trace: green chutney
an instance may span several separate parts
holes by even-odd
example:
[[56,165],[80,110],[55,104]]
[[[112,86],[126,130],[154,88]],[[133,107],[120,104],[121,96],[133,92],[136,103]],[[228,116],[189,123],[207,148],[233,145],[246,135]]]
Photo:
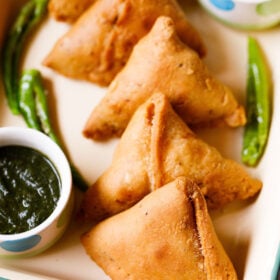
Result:
[[44,155],[40,152],[34,149],[27,147],[13,145],[9,146],[4,146],[0,147],[0,234],[11,234],[20,233],[32,229],[40,224],[49,217],[54,210],[60,197],[61,181],[58,173],[52,162]]

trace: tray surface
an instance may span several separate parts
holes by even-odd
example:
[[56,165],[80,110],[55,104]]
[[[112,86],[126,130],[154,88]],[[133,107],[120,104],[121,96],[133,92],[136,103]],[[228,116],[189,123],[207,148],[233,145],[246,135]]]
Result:
[[[232,88],[238,100],[244,104],[247,67],[247,38],[249,34],[257,38],[267,56],[272,72],[274,84],[273,117],[269,142],[264,156],[257,168],[248,168],[248,172],[262,180],[264,185],[260,194],[256,199],[231,205],[223,210],[211,213],[217,233],[236,269],[240,279],[256,280],[271,279],[275,277],[279,261],[277,256],[280,237],[280,190],[277,173],[280,165],[280,148],[278,139],[280,139],[280,110],[279,106],[280,86],[280,27],[269,30],[257,32],[251,32],[235,30],[223,25],[212,18],[195,2],[189,0],[181,3],[189,19],[200,32],[207,47],[208,53],[204,61],[212,73],[223,82]],[[109,165],[118,139],[103,143],[98,143],[84,138],[81,133],[83,127],[93,108],[105,94],[107,88],[102,88],[90,83],[72,80],[64,77],[41,65],[43,59],[51,49],[56,40],[70,28],[67,24],[59,23],[48,17],[34,35],[30,41],[25,54],[24,68],[34,67],[40,69],[48,84],[50,106],[53,120],[67,148],[68,153],[72,160],[91,185]],[[79,239],[84,230],[73,217],[73,221],[64,236],[51,248],[41,255],[31,258],[16,260],[0,260],[0,279],[57,279],[102,280],[109,279],[104,273],[85,253]],[[240,155],[242,140],[242,128],[236,129],[220,128],[218,129],[203,129],[196,131],[200,137],[218,149],[224,156],[241,162]],[[1,85],[0,94],[0,126],[25,126],[21,118],[14,116],[9,112]],[[6,26],[5,21],[1,20],[1,32]],[[0,6],[6,1],[1,1]]]

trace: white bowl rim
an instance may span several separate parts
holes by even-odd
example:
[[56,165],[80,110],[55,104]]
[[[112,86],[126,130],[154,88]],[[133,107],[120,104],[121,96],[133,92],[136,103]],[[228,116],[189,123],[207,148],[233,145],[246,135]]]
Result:
[[[67,204],[70,199],[72,190],[72,177],[69,163],[63,151],[53,140],[43,133],[34,129],[21,127],[16,127],[10,126],[8,127],[0,127],[0,147],[6,145],[2,145],[3,137],[9,138],[13,139],[12,143],[8,143],[7,145],[19,145],[29,147],[39,151],[48,157],[54,165],[57,170],[61,180],[61,188],[60,197],[57,203],[56,207],[50,216],[39,225],[27,231],[19,233],[11,234],[0,234],[0,242],[9,241],[13,241],[27,238],[36,235],[40,234],[43,230],[49,227],[59,216],[63,211]],[[36,146],[33,146],[34,141],[38,140],[43,141],[39,143],[49,144],[55,151],[56,155],[60,158],[61,162],[61,166],[59,168],[53,160],[47,153]],[[24,135],[28,136],[31,141],[21,138],[16,138],[20,135],[22,136]],[[64,170],[61,172],[60,168]]]

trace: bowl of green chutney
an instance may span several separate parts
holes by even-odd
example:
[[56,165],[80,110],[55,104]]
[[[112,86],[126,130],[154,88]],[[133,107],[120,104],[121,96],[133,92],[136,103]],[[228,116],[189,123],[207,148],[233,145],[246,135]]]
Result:
[[70,167],[67,159],[60,147],[44,134],[33,129],[18,127],[0,127],[0,258],[11,258],[26,257],[36,255],[44,251],[54,244],[64,233],[71,219],[73,207],[72,180]]

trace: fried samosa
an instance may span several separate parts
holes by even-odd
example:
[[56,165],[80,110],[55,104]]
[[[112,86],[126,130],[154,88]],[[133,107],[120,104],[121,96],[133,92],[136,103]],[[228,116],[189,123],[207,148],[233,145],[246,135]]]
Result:
[[77,79],[87,80],[98,84],[102,86],[107,86],[126,63],[129,56],[134,46],[140,38],[147,34],[158,17],[162,15],[170,16],[174,21],[181,40],[196,50],[201,55],[205,55],[205,48],[198,32],[188,21],[183,11],[175,0],[162,0],[158,1],[148,0],[99,0],[88,9],[62,38],[60,38],[43,63],[47,66],[66,76]]
[[100,223],[81,237],[82,243],[90,257],[114,280],[175,280],[192,280],[196,279],[215,280],[237,280],[236,272],[232,264],[216,234],[210,218],[204,198],[198,186],[185,178],[181,177],[153,192],[131,208]]
[[86,220],[100,220],[124,210],[132,206],[146,195],[180,176],[188,177],[200,186],[210,208],[219,208],[235,200],[246,199],[253,196],[260,190],[262,183],[248,174],[243,167],[233,160],[223,158],[218,151],[196,136],[173,110],[166,96],[160,93],[156,93],[143,104],[139,108],[134,115],[116,147],[110,167],[101,175],[85,194],[81,207],[81,216]]
[[51,16],[57,20],[57,21],[61,21],[71,23],[75,22],[86,10],[88,8],[89,8],[92,3],[96,1],[97,0],[50,0],[48,6],[48,10]]
[[133,114],[140,104],[144,102],[154,91],[159,91],[167,95],[176,112],[181,116],[186,123],[194,125],[203,123],[222,122],[232,127],[243,125],[247,121],[243,107],[239,105],[230,89],[213,77],[203,62],[196,53],[180,41],[176,33],[175,26],[171,18],[165,17],[159,17],[156,22],[150,33],[141,40],[135,47],[129,60],[124,69],[121,71],[110,85],[106,94],[99,104],[94,108],[85,125],[83,132],[85,137],[97,140],[103,140],[115,136],[120,136],[123,132]]

